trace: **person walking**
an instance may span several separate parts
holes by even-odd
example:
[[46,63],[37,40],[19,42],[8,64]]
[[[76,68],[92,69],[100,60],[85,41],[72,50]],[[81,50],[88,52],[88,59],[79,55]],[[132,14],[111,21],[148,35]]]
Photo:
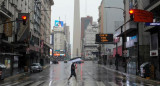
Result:
[[72,76],[74,76],[77,82],[76,72],[75,74],[75,72],[76,66],[74,62],[73,62],[71,66],[71,74],[69,78],[68,77],[68,82]]

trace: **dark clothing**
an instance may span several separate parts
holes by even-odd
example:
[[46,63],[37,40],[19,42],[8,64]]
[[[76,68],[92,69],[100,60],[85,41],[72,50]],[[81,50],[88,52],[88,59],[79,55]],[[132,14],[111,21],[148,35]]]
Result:
[[74,74],[75,74],[75,65],[73,63],[71,66],[71,75]]

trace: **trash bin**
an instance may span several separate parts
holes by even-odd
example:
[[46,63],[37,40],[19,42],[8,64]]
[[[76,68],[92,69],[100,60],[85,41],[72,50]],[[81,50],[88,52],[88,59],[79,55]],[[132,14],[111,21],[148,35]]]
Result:
[[140,76],[144,78],[149,78],[150,76],[150,70],[151,64],[148,62],[143,63],[140,67]]
[[0,80],[3,80],[5,78],[5,74],[6,66],[5,65],[0,63]]
[[28,66],[24,66],[24,72],[28,72]]

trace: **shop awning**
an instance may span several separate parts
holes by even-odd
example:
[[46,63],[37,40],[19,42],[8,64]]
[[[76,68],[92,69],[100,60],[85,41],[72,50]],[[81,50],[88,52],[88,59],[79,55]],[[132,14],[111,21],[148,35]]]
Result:
[[12,53],[0,53],[0,55],[5,55],[18,56],[24,56],[22,54]]

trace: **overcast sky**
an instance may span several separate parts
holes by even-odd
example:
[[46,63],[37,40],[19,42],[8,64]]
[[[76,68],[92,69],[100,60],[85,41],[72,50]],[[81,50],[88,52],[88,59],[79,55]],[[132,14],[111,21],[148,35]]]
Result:
[[[66,24],[70,27],[71,37],[71,42],[72,44],[73,32],[73,19],[74,15],[73,17],[74,13],[74,0],[54,0],[54,5],[52,6],[51,25],[53,30],[54,22],[55,20],[59,20],[59,16],[60,18],[60,20],[66,22]],[[80,16],[82,17],[86,17],[88,15],[93,17],[93,21],[96,21],[97,23],[98,15],[99,15],[98,8],[99,7],[102,0],[80,0]]]

